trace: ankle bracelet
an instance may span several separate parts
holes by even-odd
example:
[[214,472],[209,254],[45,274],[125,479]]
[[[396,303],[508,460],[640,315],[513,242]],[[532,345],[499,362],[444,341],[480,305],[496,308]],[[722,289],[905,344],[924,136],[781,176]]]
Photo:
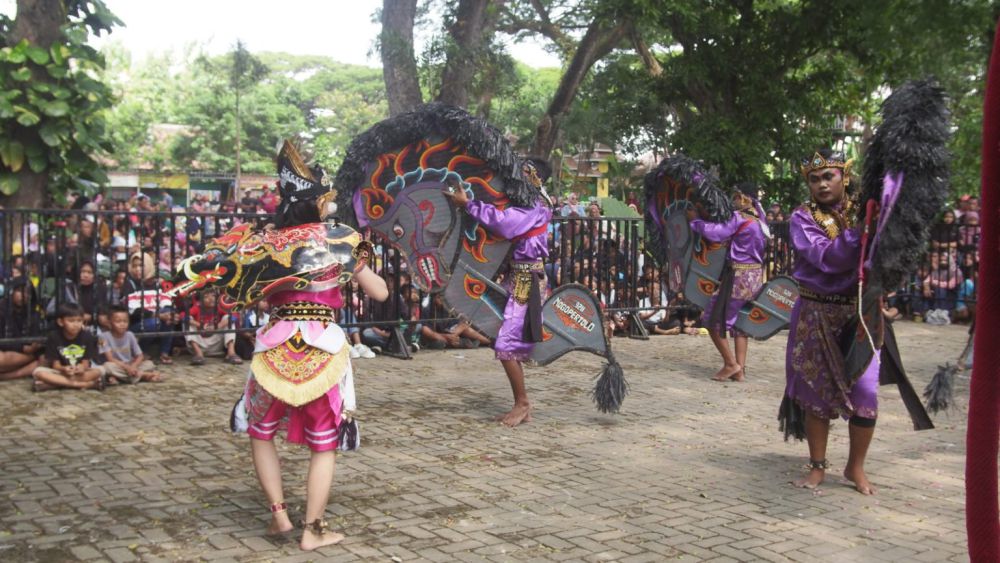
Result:
[[287,504],[283,501],[270,505],[270,512],[273,513],[285,512],[287,509]]
[[327,531],[329,526],[327,521],[321,518],[317,518],[317,519],[313,521],[308,523],[303,520],[301,523],[304,529],[308,530],[317,535],[323,535]]
[[810,459],[808,466],[810,469],[814,469],[825,470],[829,468],[829,464],[827,459],[819,460],[814,460]]

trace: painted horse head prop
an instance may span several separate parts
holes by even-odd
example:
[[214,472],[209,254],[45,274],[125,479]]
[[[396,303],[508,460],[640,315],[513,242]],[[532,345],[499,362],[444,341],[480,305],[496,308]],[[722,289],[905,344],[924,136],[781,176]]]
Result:
[[[508,292],[496,281],[511,251],[512,241],[492,235],[470,215],[456,208],[441,191],[463,189],[470,199],[488,202],[502,210],[509,206],[529,207],[545,197],[541,188],[532,181],[531,167],[515,154],[499,130],[460,109],[435,102],[378,123],[353,140],[335,180],[341,219],[360,228],[368,227],[404,255],[415,285],[423,291],[441,293],[450,311],[467,320],[487,336],[495,339],[502,323]],[[624,379],[604,336],[600,305],[588,289],[581,287],[563,287],[543,303],[543,341],[536,346],[531,359],[543,365],[572,350],[586,350],[609,359],[607,370],[617,370],[613,394],[594,390],[601,411],[616,411],[624,395]],[[599,380],[608,383],[604,374]]]
[[719,281],[728,252],[728,245],[705,240],[690,230],[686,212],[697,205],[704,211],[706,220],[722,223],[731,217],[733,209],[729,196],[719,187],[719,180],[698,162],[682,154],[676,154],[665,159],[645,177],[644,186],[646,201],[646,243],[654,261],[662,267],[666,265],[668,286],[672,292],[684,292],[686,298],[694,304],[704,308],[719,285]]
[[371,244],[361,240],[360,234],[347,226],[330,222],[306,224],[287,228],[261,232],[252,230],[250,224],[242,224],[208,243],[204,253],[187,258],[179,268],[171,294],[185,295],[206,287],[221,287],[219,303],[223,309],[237,311],[276,292],[290,290],[319,292],[346,284],[357,270],[371,258]]

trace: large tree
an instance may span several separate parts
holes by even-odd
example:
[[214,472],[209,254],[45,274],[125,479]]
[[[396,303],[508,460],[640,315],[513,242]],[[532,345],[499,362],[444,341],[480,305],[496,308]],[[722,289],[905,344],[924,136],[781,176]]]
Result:
[[[859,117],[870,135],[878,104],[889,88],[905,79],[936,74],[956,99],[956,114],[969,114],[964,105],[976,107],[985,54],[983,32],[993,22],[987,2],[894,1],[873,3],[855,0],[833,3],[820,0],[789,0],[776,2],[673,0],[647,24],[654,45],[650,52],[664,70],[658,77],[648,72],[648,61],[624,50],[613,55],[597,74],[585,93],[596,113],[603,115],[617,134],[612,141],[629,144],[634,151],[662,148],[684,151],[717,167],[726,181],[757,180],[790,203],[802,196],[794,162],[818,146],[831,144],[843,134],[836,122],[839,115]],[[974,159],[976,151],[966,151],[960,158]],[[968,128],[968,124],[957,131],[960,139]]]
[[25,208],[41,206],[46,193],[60,193],[75,186],[78,179],[102,182],[107,179],[95,157],[106,150],[104,112],[112,103],[111,91],[99,78],[104,66],[104,58],[86,43],[89,33],[100,34],[121,23],[100,0],[18,0],[15,20],[0,14],[0,165],[0,190],[5,206]]
[[384,0],[381,15],[382,29],[379,38],[379,46],[383,67],[383,73],[388,100],[389,112],[393,116],[407,111],[421,104],[423,100],[420,88],[413,42],[413,33],[417,9],[417,0]]

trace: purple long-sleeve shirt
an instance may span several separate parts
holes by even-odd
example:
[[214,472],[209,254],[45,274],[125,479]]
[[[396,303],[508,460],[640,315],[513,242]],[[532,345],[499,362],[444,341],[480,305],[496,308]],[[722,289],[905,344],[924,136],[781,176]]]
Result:
[[[752,263],[762,264],[766,240],[758,220],[745,218],[738,212],[734,212],[728,221],[721,223],[713,223],[699,219],[695,219],[690,222],[691,229],[710,241],[719,242],[731,239],[729,250],[729,258],[735,263],[747,264]],[[741,228],[746,222],[746,227]]]
[[[513,241],[514,246],[513,261],[528,261],[539,260],[548,256],[547,229],[553,213],[548,206],[541,202],[530,208],[511,207],[501,210],[489,203],[476,200],[471,200],[466,203],[466,211],[492,234]],[[538,234],[529,237],[519,238],[534,229],[540,230]]]
[[824,294],[852,294],[858,280],[858,267],[860,255],[860,233],[858,227],[843,230],[836,239],[831,240],[822,227],[817,224],[807,208],[801,206],[791,215],[789,229],[791,245],[796,254],[793,276],[802,286],[817,293]]

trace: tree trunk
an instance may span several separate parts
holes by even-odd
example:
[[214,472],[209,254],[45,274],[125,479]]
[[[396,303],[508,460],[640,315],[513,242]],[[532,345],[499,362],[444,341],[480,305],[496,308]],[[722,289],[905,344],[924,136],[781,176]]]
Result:
[[382,28],[380,36],[380,48],[383,67],[383,76],[386,88],[390,117],[413,109],[421,104],[422,100],[413,45],[413,30],[416,13],[417,0],[384,0],[381,18]]
[[235,182],[233,192],[230,196],[237,205],[241,202],[240,194],[241,176],[241,127],[240,104],[240,93],[238,87],[236,90],[235,139],[235,153],[236,158],[235,167]]
[[62,0],[17,0],[17,15],[11,30],[10,45],[15,44],[24,39],[38,46],[47,48],[55,41],[61,38],[60,26],[66,22],[67,14]]
[[583,81],[594,64],[609,53],[626,35],[629,24],[622,22],[611,28],[606,28],[603,23],[593,22],[579,43],[567,69],[562,76],[558,87],[545,114],[538,124],[532,150],[532,154],[547,158],[553,149],[559,130],[561,120],[569,109]]
[[7,209],[37,209],[45,207],[48,202],[45,201],[48,182],[48,174],[32,172],[26,164],[18,174],[19,186],[18,191],[9,196],[2,196],[2,206]]
[[[441,80],[441,90],[436,100],[465,109],[469,101],[469,84],[475,72],[479,53],[488,46],[494,26],[489,15],[497,10],[491,7],[493,0],[460,0],[455,16],[455,20],[448,30],[452,41],[447,57]],[[502,4],[502,0],[494,3]]]
[[[9,41],[13,45],[26,38],[31,44],[48,49],[54,42],[61,40],[60,26],[66,22],[67,14],[62,0],[17,0],[17,15],[12,26]],[[39,208],[43,206],[48,183],[48,174],[33,173],[26,163],[17,174],[19,185],[18,191],[10,196],[0,196],[0,202],[8,209]],[[27,145],[30,141],[26,139],[19,139]],[[27,132],[21,130],[22,134]]]

